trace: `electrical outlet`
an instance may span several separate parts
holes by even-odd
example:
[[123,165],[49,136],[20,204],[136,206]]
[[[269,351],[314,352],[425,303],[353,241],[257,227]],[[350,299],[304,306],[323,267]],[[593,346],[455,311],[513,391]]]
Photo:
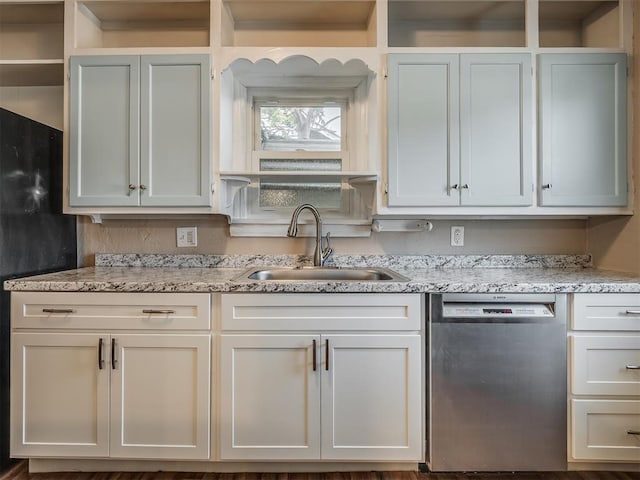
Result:
[[180,227],[176,229],[177,241],[177,247],[197,247],[197,227]]
[[460,247],[464,246],[464,226],[451,226],[451,246]]

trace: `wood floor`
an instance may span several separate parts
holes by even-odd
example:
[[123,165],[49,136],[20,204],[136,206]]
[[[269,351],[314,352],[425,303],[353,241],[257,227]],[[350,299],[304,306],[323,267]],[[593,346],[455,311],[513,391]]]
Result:
[[209,473],[191,473],[169,472],[143,473],[48,473],[32,474],[28,473],[27,462],[22,460],[12,465],[7,469],[0,472],[0,480],[640,480],[640,473],[612,472],[581,472],[507,473],[448,473],[444,474],[407,472],[369,472],[347,473]]

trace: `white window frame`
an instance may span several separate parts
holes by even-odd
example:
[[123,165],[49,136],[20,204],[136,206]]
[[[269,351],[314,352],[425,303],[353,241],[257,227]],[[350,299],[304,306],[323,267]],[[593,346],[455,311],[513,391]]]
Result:
[[[292,89],[264,88],[251,88],[248,92],[251,119],[249,123],[252,127],[252,134],[247,136],[248,143],[247,150],[250,155],[250,163],[252,171],[260,172],[260,159],[341,159],[341,171],[350,171],[351,145],[350,139],[355,129],[355,116],[353,111],[354,97],[354,89],[320,89],[316,88]],[[280,104],[288,106],[308,106],[313,105],[322,106],[328,103],[341,106],[342,113],[341,124],[341,137],[342,149],[338,151],[294,151],[260,150],[261,131],[259,107]]]

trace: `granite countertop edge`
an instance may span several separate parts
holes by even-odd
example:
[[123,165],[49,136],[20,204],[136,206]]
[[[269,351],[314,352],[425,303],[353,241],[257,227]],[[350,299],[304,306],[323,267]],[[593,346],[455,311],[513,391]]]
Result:
[[263,281],[259,282],[236,279],[240,274],[247,270],[246,265],[235,264],[235,268],[203,266],[178,267],[174,266],[95,266],[4,281],[4,289],[12,291],[69,292],[94,292],[221,293],[443,293],[451,292],[468,293],[500,292],[509,293],[640,293],[640,276],[613,271],[596,269],[582,262],[578,265],[568,263],[561,267],[541,267],[534,261],[532,267],[465,267],[461,268],[433,267],[425,268],[424,262],[409,262],[382,265],[407,277],[409,281],[377,282],[324,281]]

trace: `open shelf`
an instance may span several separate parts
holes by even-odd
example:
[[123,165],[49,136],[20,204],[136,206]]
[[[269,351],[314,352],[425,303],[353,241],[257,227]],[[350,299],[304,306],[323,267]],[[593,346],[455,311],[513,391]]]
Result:
[[466,47],[471,46],[494,47],[526,47],[526,36],[525,21],[526,5],[524,0],[475,1],[439,0],[388,0],[388,42],[390,47]]
[[75,44],[75,48],[117,48],[140,47],[209,47],[210,5],[209,0],[180,1],[92,0],[77,1]]
[[0,60],[0,87],[13,86],[62,86],[64,81],[64,69],[63,60],[37,61],[4,61]]
[[620,47],[620,29],[619,24],[620,8],[618,0],[601,1],[593,0],[541,0],[539,4],[539,39],[540,47],[585,47],[616,48]]
[[224,0],[222,12],[222,46],[334,47],[367,47],[376,46],[377,35],[376,22],[376,0]]
[[57,59],[62,60],[64,56],[64,5],[62,1],[56,2],[28,3],[0,3],[0,60],[21,60],[32,61]]

